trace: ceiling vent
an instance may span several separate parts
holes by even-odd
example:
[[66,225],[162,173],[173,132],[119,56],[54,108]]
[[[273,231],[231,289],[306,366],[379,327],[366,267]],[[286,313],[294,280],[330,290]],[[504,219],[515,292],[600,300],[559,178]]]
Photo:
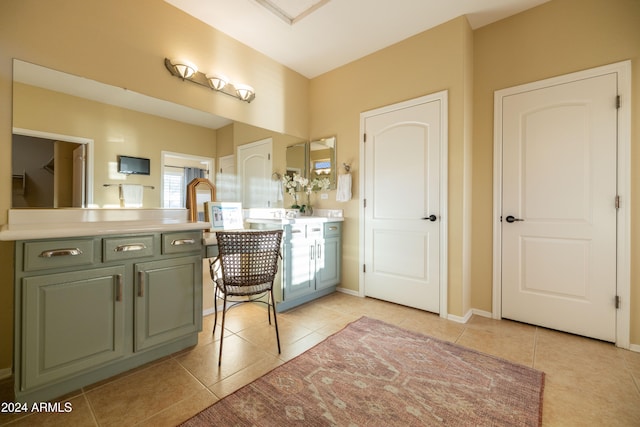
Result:
[[253,0],[257,3],[290,25],[292,25],[309,15],[330,1],[331,0]]

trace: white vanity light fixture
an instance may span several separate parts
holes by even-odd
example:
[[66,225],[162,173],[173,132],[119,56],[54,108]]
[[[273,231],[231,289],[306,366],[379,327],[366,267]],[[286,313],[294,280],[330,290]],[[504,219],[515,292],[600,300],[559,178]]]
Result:
[[218,74],[213,74],[215,75],[206,75],[206,77],[211,87],[212,88],[217,91],[221,91],[228,83],[229,79],[222,75]]
[[239,98],[244,101],[247,101],[253,97],[255,97],[255,93],[253,88],[251,86],[243,84],[236,84],[235,86],[236,92]]
[[205,74],[199,71],[196,66],[186,61],[174,62],[165,57],[165,66],[173,76],[180,78],[184,81],[188,81],[203,86],[207,87],[213,90],[233,97],[245,102],[249,103],[255,99],[255,91],[251,86],[244,84],[230,82],[226,77],[220,74]]
[[196,66],[191,64],[185,61],[181,63],[172,64],[175,70],[182,79],[188,79],[192,77],[198,71]]

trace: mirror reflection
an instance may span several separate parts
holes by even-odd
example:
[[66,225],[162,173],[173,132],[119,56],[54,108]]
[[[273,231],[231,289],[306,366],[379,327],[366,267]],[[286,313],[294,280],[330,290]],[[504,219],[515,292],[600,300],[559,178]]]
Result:
[[286,175],[293,177],[294,173],[306,178],[307,174],[306,168],[307,162],[307,144],[304,142],[296,144],[287,147],[286,152]]
[[334,136],[314,140],[309,143],[309,156],[310,172],[309,179],[312,180],[316,178],[329,178],[331,185],[330,189],[335,189],[336,185],[336,137]]
[[[274,170],[282,170],[285,165],[285,147],[301,139],[244,124],[193,109],[22,61],[14,59],[13,110],[14,147],[12,151],[12,165],[13,207],[51,208],[56,207],[120,207],[119,190],[120,184],[143,187],[142,208],[185,207],[187,168],[202,169],[202,177],[214,181],[222,170],[221,158],[234,157],[237,147],[262,138],[274,137]],[[150,158],[150,175],[118,173],[118,156]],[[42,153],[30,160],[24,153],[32,153],[29,143],[43,143]],[[73,166],[76,156],[81,157],[80,165]],[[72,151],[82,146],[84,153]],[[216,169],[216,159],[221,164]]]

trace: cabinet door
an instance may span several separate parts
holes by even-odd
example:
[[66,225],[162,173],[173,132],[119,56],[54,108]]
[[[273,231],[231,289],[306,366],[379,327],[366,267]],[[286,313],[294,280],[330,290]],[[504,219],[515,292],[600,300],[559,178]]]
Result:
[[123,288],[124,266],[117,266],[75,272],[29,277],[22,280],[22,353],[21,390],[38,386],[67,377],[82,371],[121,357],[124,351],[124,327]]
[[202,291],[202,264],[200,256],[190,256],[178,258],[135,264],[135,320],[135,340],[134,351],[140,351],[182,337],[200,330],[202,321],[202,307],[201,298],[197,297]]
[[284,251],[285,276],[284,293],[284,300],[290,300],[307,294],[313,291],[315,287],[314,283],[312,253],[314,246],[314,241],[305,239],[292,239],[289,243],[285,244]]
[[334,237],[323,240],[316,241],[316,289],[319,290],[328,287],[337,285],[340,281],[341,249],[341,241],[339,237]]

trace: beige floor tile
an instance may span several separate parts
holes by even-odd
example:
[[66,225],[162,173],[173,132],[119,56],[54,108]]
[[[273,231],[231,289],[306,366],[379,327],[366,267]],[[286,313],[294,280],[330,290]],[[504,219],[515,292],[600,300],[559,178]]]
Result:
[[467,347],[517,363],[532,367],[534,363],[536,328],[528,325],[524,325],[513,322],[488,319],[474,316],[455,343]]
[[282,351],[278,358],[284,361],[287,361],[292,359],[325,340],[328,337],[317,332],[312,332],[295,342],[287,345],[282,348]]
[[256,362],[260,359],[269,355],[259,347],[234,334],[224,338],[222,362],[220,367],[218,366],[219,342],[195,348],[189,352],[184,352],[174,358],[205,386],[214,384]]
[[194,377],[175,360],[171,359],[163,363],[154,365],[149,368],[87,392],[86,395],[98,421],[101,426],[123,426],[123,414],[131,424],[142,421],[184,399],[195,392],[204,388]]
[[140,427],[173,427],[185,421],[213,404],[219,400],[211,391],[205,388],[196,392],[166,409],[136,425]]
[[[265,355],[254,363],[210,386],[209,388],[217,397],[222,398],[230,394],[272,370],[283,363],[279,358],[269,355]],[[225,362],[223,359],[223,365]]]
[[[237,335],[258,346],[264,350],[272,354],[277,354],[278,350],[276,336],[275,326],[267,323],[261,323],[242,330]],[[288,320],[286,318],[278,319],[278,327],[281,347],[294,342],[309,334],[313,331]]]
[[461,335],[465,328],[464,325],[446,320],[441,318],[436,314],[428,313],[419,313],[409,316],[400,323],[399,326],[406,329],[446,341],[455,342]]

